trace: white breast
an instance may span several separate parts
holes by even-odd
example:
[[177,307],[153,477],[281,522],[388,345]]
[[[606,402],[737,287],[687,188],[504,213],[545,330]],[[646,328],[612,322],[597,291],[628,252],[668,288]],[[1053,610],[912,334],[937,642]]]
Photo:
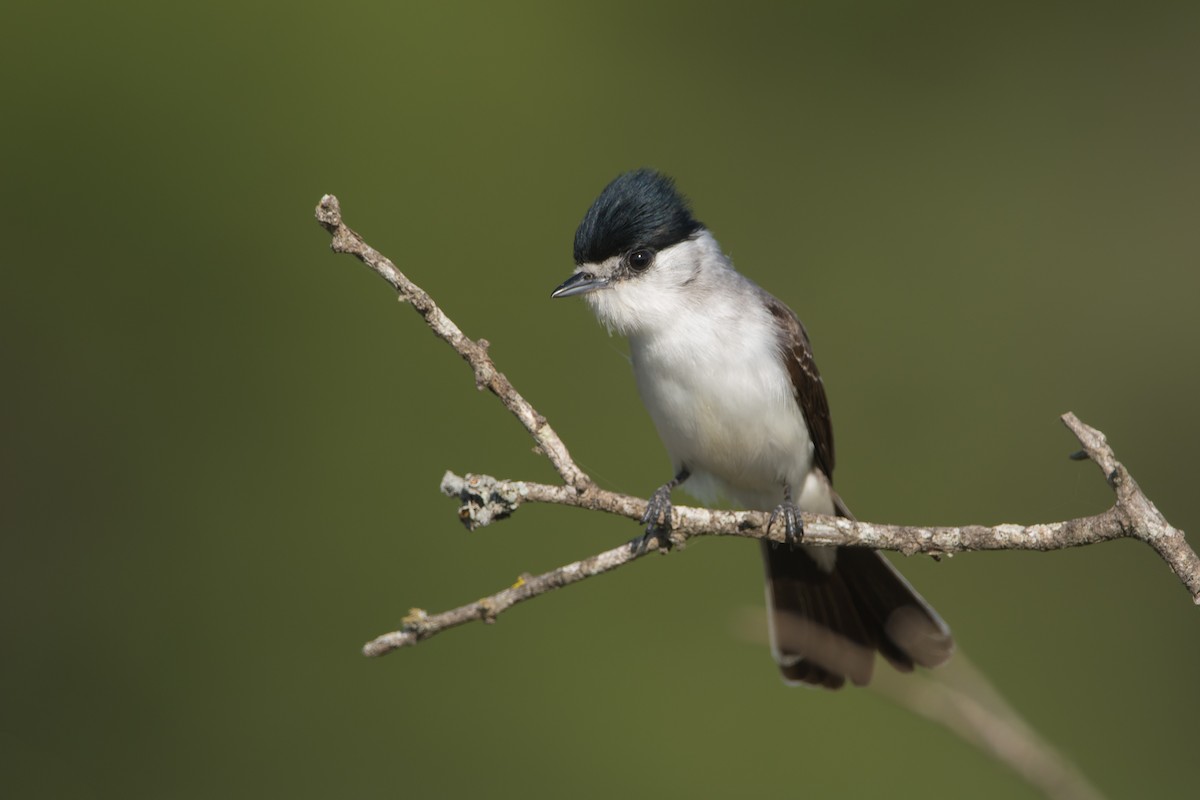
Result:
[[813,445],[780,355],[774,323],[757,296],[718,297],[700,307],[678,313],[672,325],[629,338],[638,390],[676,467],[686,466],[692,474],[684,489],[708,503],[724,498],[746,508],[770,509],[783,500],[782,486],[788,484],[802,507],[812,507],[814,498],[803,498],[813,461]]

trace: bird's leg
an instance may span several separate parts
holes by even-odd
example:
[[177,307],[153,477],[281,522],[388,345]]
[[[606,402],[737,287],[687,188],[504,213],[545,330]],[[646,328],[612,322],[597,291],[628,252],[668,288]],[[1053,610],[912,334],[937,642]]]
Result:
[[659,533],[660,548],[665,550],[671,547],[669,534],[672,526],[672,512],[671,491],[681,484],[691,475],[687,467],[682,467],[679,472],[672,480],[661,486],[652,494],[648,502],[647,509],[641,520],[646,526],[645,531],[638,544],[638,549],[644,549],[648,540]]
[[800,543],[803,537],[803,531],[800,508],[793,502],[791,488],[786,483],[783,487],[784,495],[784,502],[778,505],[771,513],[767,528],[768,532],[779,521],[783,522],[786,542],[791,549]]

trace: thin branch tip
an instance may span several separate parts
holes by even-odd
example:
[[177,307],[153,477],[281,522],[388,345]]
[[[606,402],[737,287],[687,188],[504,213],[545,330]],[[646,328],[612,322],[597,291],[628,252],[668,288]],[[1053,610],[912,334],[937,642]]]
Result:
[[434,334],[451,346],[471,367],[479,385],[495,394],[526,429],[566,483],[573,486],[585,485],[591,481],[572,459],[566,446],[557,434],[497,368],[487,352],[487,346],[470,338],[444,313],[424,290],[413,282],[392,262],[369,245],[341,219],[339,201],[332,195],[325,195],[318,206],[317,218],[332,235],[331,247],[336,252],[352,254],[387,282],[405,302],[421,315]]
[[341,224],[341,215],[340,204],[336,196],[329,194],[324,194],[321,199],[315,210],[315,216],[321,225],[331,232]]

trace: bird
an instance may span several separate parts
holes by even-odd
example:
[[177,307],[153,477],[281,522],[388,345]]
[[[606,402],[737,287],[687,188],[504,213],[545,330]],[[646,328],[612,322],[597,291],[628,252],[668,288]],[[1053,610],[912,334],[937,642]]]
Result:
[[738,271],[670,177],[649,167],[622,173],[608,183],[583,216],[574,237],[574,273],[552,291],[551,298],[582,297],[608,332],[626,337],[638,392],[670,457],[675,475],[649,496],[642,547],[655,532],[670,532],[673,489],[680,487],[706,504],[728,503],[770,513],[770,526],[783,525],[785,542],[761,541],[771,650],[785,683],[838,689],[847,682],[863,687],[871,680],[877,653],[901,672],[941,665],[954,653],[954,639],[946,623],[879,551],[857,547],[804,545],[801,511],[854,518],[833,487],[834,442],[828,401],[805,326],[789,307]]

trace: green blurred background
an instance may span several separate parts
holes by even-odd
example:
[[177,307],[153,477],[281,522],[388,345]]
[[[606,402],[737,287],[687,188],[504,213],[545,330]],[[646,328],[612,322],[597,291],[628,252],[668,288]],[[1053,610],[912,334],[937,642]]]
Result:
[[[24,3],[5,12],[3,64],[2,497],[2,773],[10,796],[105,797],[676,796],[1036,797],[1020,780],[947,733],[866,690],[830,694],[785,688],[743,618],[762,604],[757,549],[744,541],[707,540],[516,608],[493,627],[473,625],[375,662],[359,655],[361,642],[395,627],[411,605],[441,611],[634,536],[634,524],[561,508],[529,507],[504,524],[467,535],[436,487],[445,468],[552,481],[524,432],[382,282],[350,258],[332,255],[311,211],[325,191],[340,196],[348,222],[430,292],[471,336],[490,338],[495,359],[605,487],[644,495],[668,476],[669,464],[638,401],[620,340],[607,338],[582,303],[547,299],[570,270],[574,225],[616,172],[648,164],[672,173],[741,269],[797,309],[811,331],[837,423],[838,485],[860,517],[930,524],[1050,521],[1102,511],[1112,498],[1094,467],[1066,460],[1075,443],[1056,418],[1069,409],[1107,433],[1122,459],[1174,525],[1196,531],[1200,518],[1196,481],[1200,227],[1200,4],[1081,5],[916,3],[654,4]],[[1032,724],[1112,797],[1164,796],[1198,780],[1194,719],[1200,714],[1200,613],[1149,548],[1127,541],[1069,552],[903,560],[904,570],[955,628],[961,646]]]

